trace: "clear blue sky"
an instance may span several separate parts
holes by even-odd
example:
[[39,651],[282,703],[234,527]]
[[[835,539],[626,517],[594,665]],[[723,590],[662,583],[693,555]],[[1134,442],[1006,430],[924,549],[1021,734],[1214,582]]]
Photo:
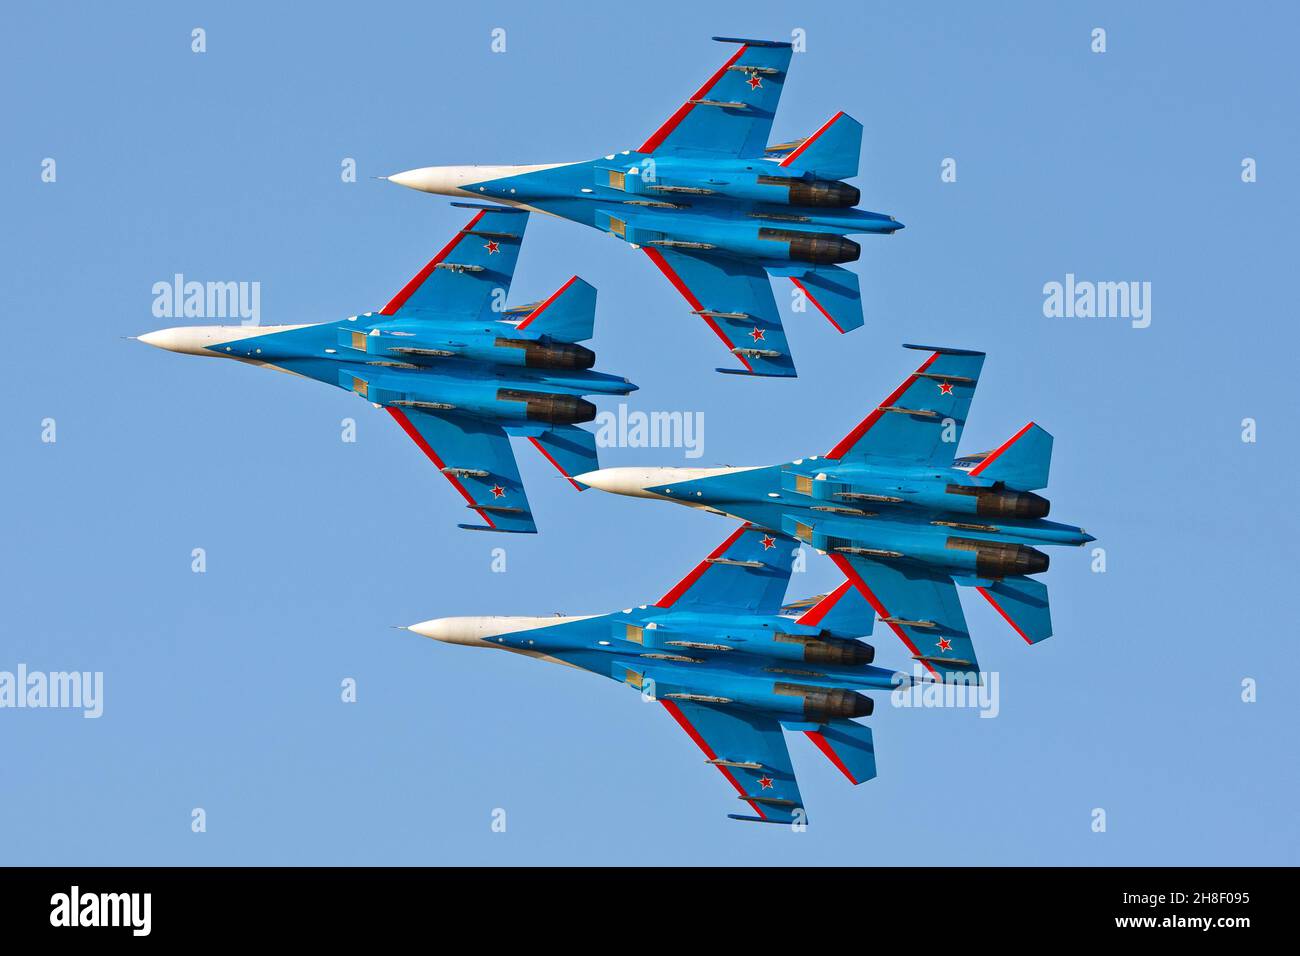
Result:
[[[446,13],[427,3],[268,8],[267,4],[15,5],[0,36],[0,77],[7,92],[0,169],[8,346],[3,352],[0,668],[104,671],[104,717],[61,711],[0,711],[0,863],[839,863],[1297,863],[1296,425],[1297,15],[1292,6],[914,4],[664,3],[487,4]],[[328,321],[382,306],[466,218],[443,201],[368,179],[418,165],[579,160],[637,144],[727,57],[711,34],[784,38],[804,28],[808,52],[795,57],[774,136],[804,136],[839,108],[863,121],[862,204],[908,224],[893,238],[862,237],[867,327],[842,339],[817,315],[786,316],[800,378],[753,382],[712,372],[728,358],[667,283],[622,243],[570,223],[534,218],[515,282],[516,302],[547,293],[576,271],[599,287],[598,365],[638,381],[633,407],[705,412],[705,456],[688,463],[679,451],[609,449],[604,464],[756,464],[824,451],[915,366],[902,341],[980,348],[989,353],[963,449],[990,448],[1031,418],[1056,435],[1052,516],[1087,527],[1107,550],[1107,573],[1091,573],[1087,551],[1053,551],[1054,638],[1029,649],[973,593],[962,596],[986,666],[1001,673],[1002,713],[876,710],[880,778],[854,789],[802,738],[790,740],[812,824],[805,834],[729,822],[735,796],[665,713],[613,682],[517,657],[437,644],[388,627],[450,614],[601,612],[653,599],[731,530],[721,518],[572,489],[527,447],[519,455],[542,534],[504,539],[455,531],[461,502],[388,418],[346,393],[266,371],[157,351],[121,338],[173,323],[151,316],[152,283],[171,278],[260,281],[264,324]],[[1044,317],[1042,286],[1065,277],[1152,282],[1152,323]],[[835,585],[834,567],[816,556],[791,587],[793,598]],[[881,633],[879,661],[904,665],[904,647]],[[507,547],[508,573],[490,572],[490,548]],[[339,420],[358,420],[357,444],[339,441]],[[507,29],[507,53],[490,53],[491,28]],[[207,29],[207,54],[189,52],[194,26]],[[357,679],[359,702],[339,702],[344,677]],[[1107,29],[1107,53],[1090,53],[1090,31]],[[357,159],[359,182],[339,181],[344,157]],[[1242,158],[1258,160],[1258,183],[1241,182]],[[191,808],[207,810],[207,833],[190,832]],[[190,573],[194,547],[207,549],[207,574]],[[944,157],[957,159],[957,183],[939,181]],[[1258,680],[1258,702],[1240,701],[1242,679]],[[1258,442],[1240,441],[1244,417],[1258,420]],[[39,181],[44,157],[57,160],[57,183]],[[57,444],[40,442],[45,417],[57,419]],[[508,811],[505,835],[488,827],[495,807]],[[1107,810],[1107,833],[1089,827],[1096,807]]]

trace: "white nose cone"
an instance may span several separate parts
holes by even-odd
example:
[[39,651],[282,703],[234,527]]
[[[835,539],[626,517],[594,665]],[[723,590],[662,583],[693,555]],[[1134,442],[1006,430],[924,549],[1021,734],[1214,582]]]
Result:
[[408,626],[409,631],[443,642],[471,646],[484,646],[494,637],[548,627],[584,619],[585,617],[466,616],[435,619]]
[[389,181],[415,190],[450,196],[484,198],[510,198],[493,195],[493,191],[470,188],[477,184],[552,168],[560,164],[505,166],[482,165],[425,167],[400,172],[386,177]]
[[239,326],[204,326],[168,328],[139,336],[138,340],[153,347],[180,353],[198,355],[221,354],[222,347],[246,339],[304,327],[300,325],[276,326]]
[[575,476],[575,481],[609,493],[646,498],[661,498],[665,496],[650,492],[645,489],[673,485],[704,478],[753,470],[749,467],[694,468],[654,467],[649,468],[627,467],[616,467],[598,470]]
[[414,190],[445,195],[460,196],[470,195],[461,188],[466,184],[491,178],[487,175],[474,177],[471,171],[476,167],[451,166],[447,167],[428,167],[409,170],[387,176],[389,181]]

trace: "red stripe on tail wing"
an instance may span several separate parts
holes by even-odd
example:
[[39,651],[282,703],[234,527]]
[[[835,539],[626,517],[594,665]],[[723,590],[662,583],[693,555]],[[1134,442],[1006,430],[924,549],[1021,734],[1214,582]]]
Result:
[[968,473],[973,476],[979,475],[984,469],[1013,445],[1027,432],[1034,427],[1034,422],[1030,421],[1015,434],[992,452]]
[[836,768],[840,770],[849,781],[856,786],[859,782],[849,770],[820,731],[804,731],[811,741],[823,752]]
[[809,626],[818,626],[826,615],[853,586],[851,582],[846,579],[841,585],[821,599],[818,603],[808,610],[795,621],[799,624]]
[[585,490],[585,486],[581,485],[572,478],[557,461],[536,438],[529,436],[528,439],[545,458],[580,492]]
[[786,168],[832,125],[844,115],[843,111],[839,111],[812,134],[792,152],[780,161],[779,165]]
[[531,311],[524,319],[520,321],[516,328],[519,330],[523,330],[538,316],[543,312],[573,284],[579,277],[575,275],[544,301]]
[[808,300],[815,306],[840,334],[845,334],[845,331],[830,313],[820,304],[806,287],[795,277],[790,277],[793,284],[800,289]]
[[1021,637],[1028,644],[1032,645],[1033,641],[1026,635],[1016,622],[998,603],[990,592],[985,587],[977,586],[976,589]]

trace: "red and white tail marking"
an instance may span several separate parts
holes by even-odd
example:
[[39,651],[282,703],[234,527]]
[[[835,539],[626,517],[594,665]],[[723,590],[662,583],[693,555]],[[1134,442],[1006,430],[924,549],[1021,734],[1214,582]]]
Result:
[[1010,448],[1031,429],[1034,427],[1035,423],[1031,421],[987,456],[968,473],[973,476],[977,476],[999,457]]
[[793,151],[780,161],[779,166],[788,167],[828,129],[838,120],[845,115],[843,111],[839,111],[807,138]]
[[859,782],[836,753],[830,743],[820,731],[805,731],[806,735],[831,762],[854,785],[858,786]]
[[845,331],[826,308],[820,304],[803,283],[796,277],[791,276],[791,280],[794,285],[801,290],[804,295],[831,324],[841,334],[845,334]]
[[797,624],[809,626],[818,626],[824,618],[854,585],[847,579],[834,590],[826,595],[815,605],[807,610],[796,620]]
[[586,490],[585,486],[580,484],[570,475],[565,470],[559,463],[545,448],[535,437],[529,436],[528,439],[541,454],[553,466],[580,492]]
[[1026,643],[1032,645],[1034,643],[1025,633],[1013,618],[996,600],[989,590],[981,586],[977,586],[976,589],[990,604],[998,613],[1015,631]]
[[523,330],[571,287],[579,277],[575,275],[546,299],[538,305],[521,320],[516,327],[519,330]]

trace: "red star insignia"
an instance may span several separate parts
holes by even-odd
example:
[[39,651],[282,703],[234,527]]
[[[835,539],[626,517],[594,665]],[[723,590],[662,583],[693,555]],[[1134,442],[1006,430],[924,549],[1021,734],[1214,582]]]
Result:
[[748,333],[754,342],[765,340],[765,331],[756,327],[749,333]]
[[493,240],[489,240],[484,247],[487,251],[489,255],[499,253],[499,242]]
[[505,490],[501,485],[496,485],[491,490],[492,495],[496,498],[501,498],[505,496]]
[[937,646],[942,651],[948,651],[951,647],[951,641],[946,638],[941,638],[938,642]]
[[938,387],[941,394],[952,394],[953,388],[951,384],[945,381],[945,382],[939,384]]
[[773,788],[774,782],[771,778],[766,776],[759,779],[758,782],[764,790]]
[[762,545],[765,550],[769,550],[775,547],[775,537],[766,534],[762,539]]
[[748,80],[746,81],[752,90],[756,90],[762,88],[762,79],[755,73],[751,73]]

